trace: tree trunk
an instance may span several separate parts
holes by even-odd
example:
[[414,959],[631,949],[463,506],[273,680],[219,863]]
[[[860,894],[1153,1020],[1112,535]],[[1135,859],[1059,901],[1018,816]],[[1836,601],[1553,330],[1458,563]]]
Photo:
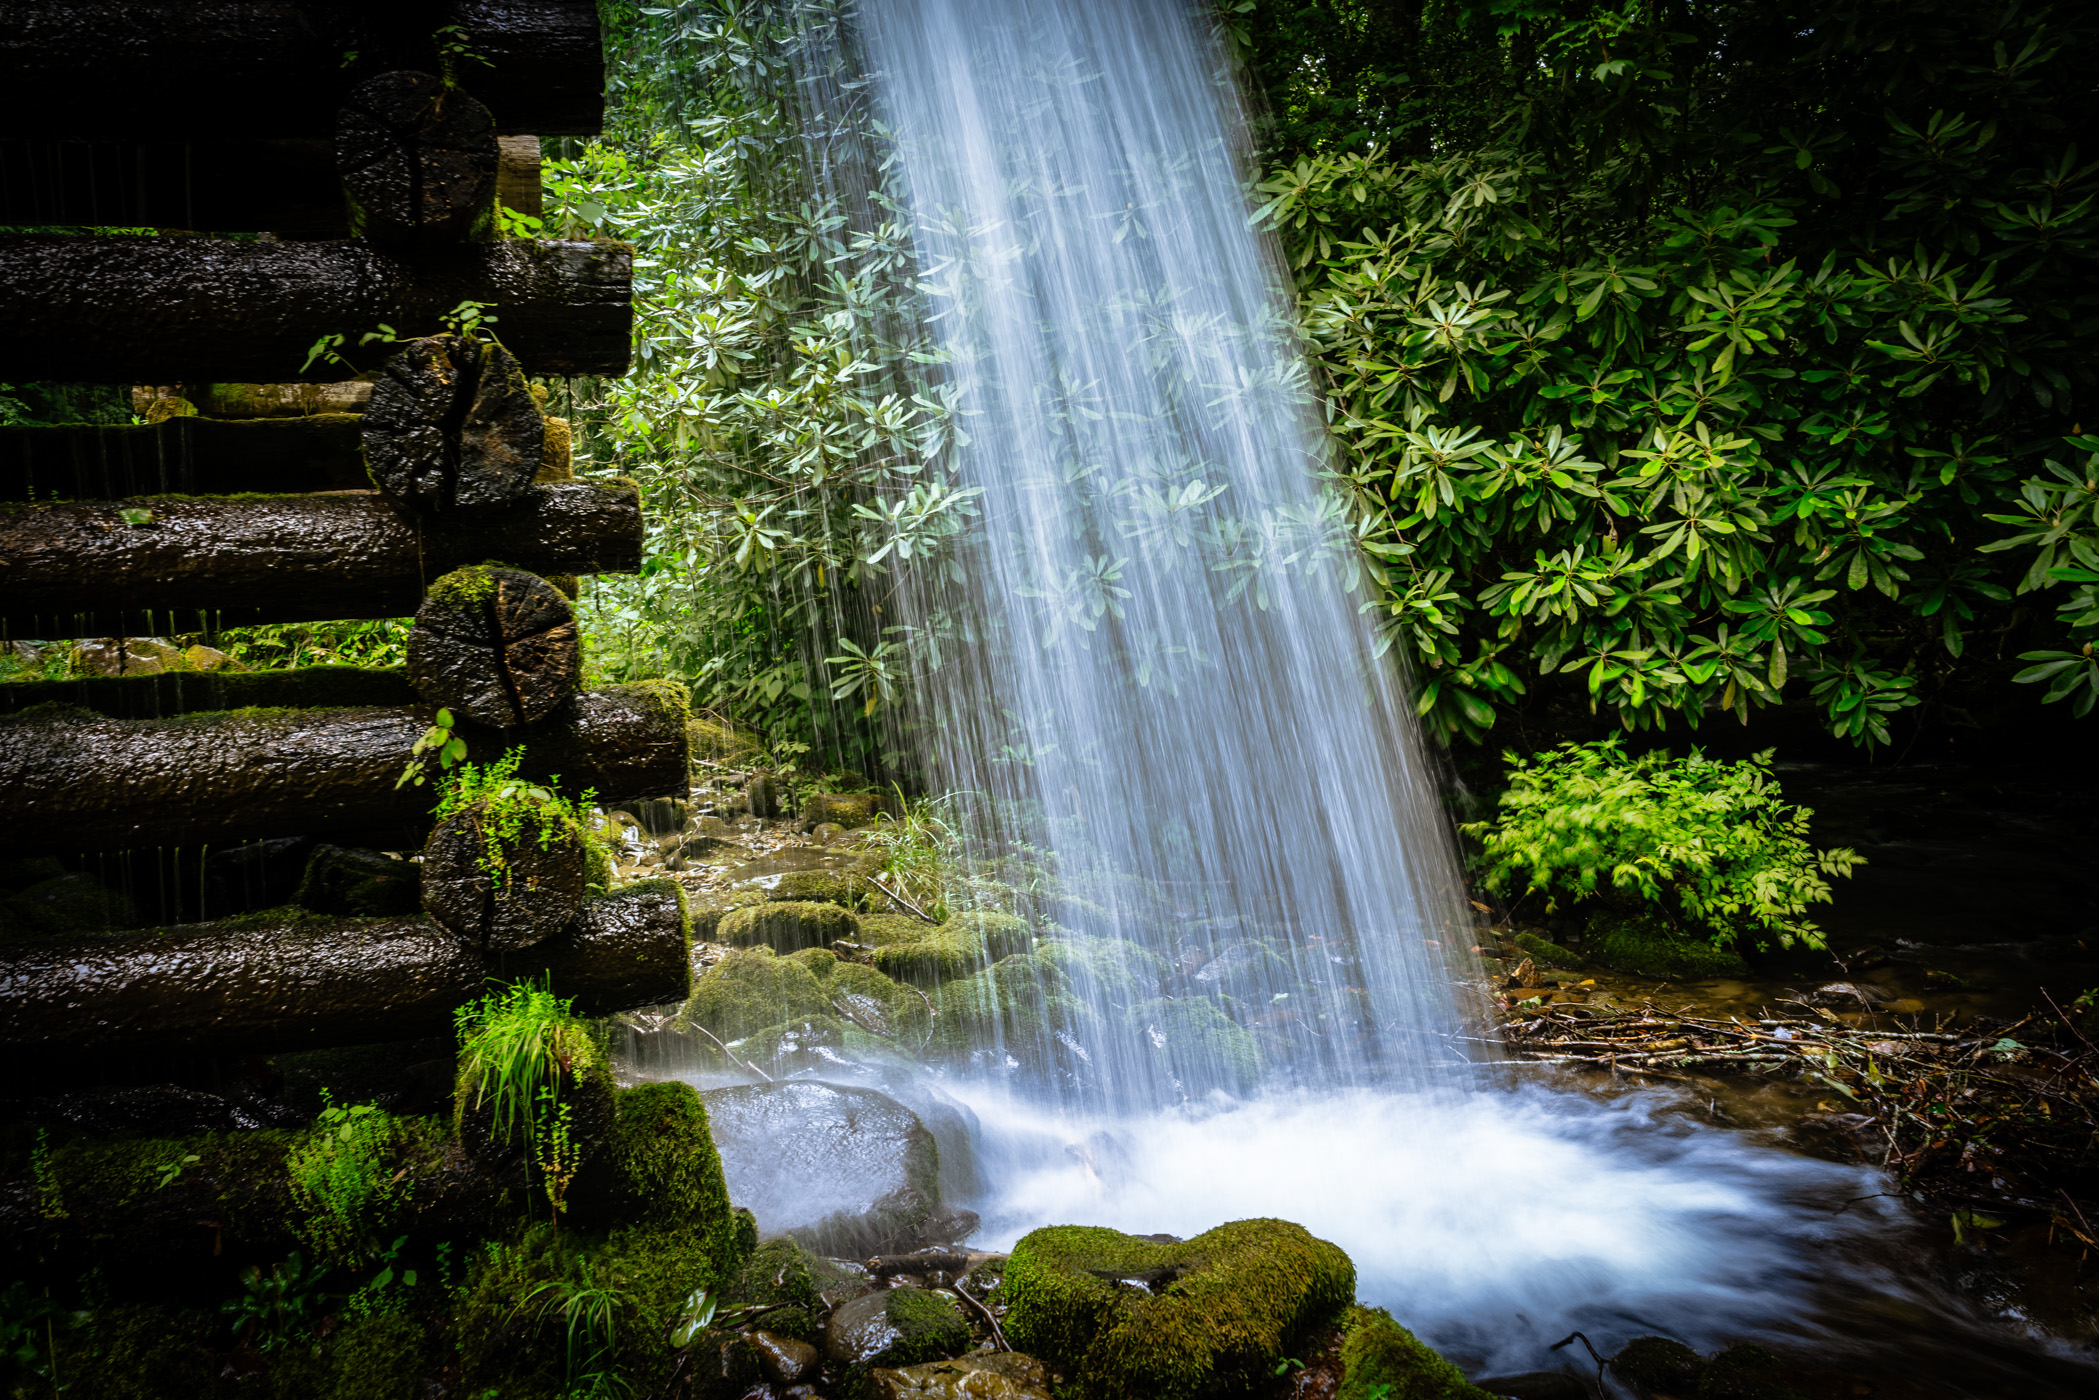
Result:
[[151,497],[0,507],[0,627],[15,638],[141,635],[276,622],[403,617],[417,611],[425,582],[467,564],[495,558],[539,574],[638,571],[643,534],[637,492],[631,484],[592,481],[540,486],[512,510],[472,518],[446,517],[421,527],[375,492],[225,498]]
[[422,908],[466,947],[489,954],[510,953],[537,945],[566,927],[583,902],[589,856],[575,833],[564,831],[544,841],[528,819],[516,839],[497,841],[503,864],[500,878],[490,873],[485,804],[439,822],[423,849]]
[[305,491],[368,490],[371,486],[361,451],[361,415],[328,412],[299,419],[220,421],[187,415],[137,427],[101,424],[0,428],[0,501],[105,499],[164,494],[203,495]]
[[[0,717],[0,829],[9,833],[9,853],[18,856],[169,846],[217,846],[290,834],[349,835],[387,850],[420,846],[431,824],[432,789],[398,784],[415,742],[433,723],[435,707],[204,712],[156,720],[117,720],[78,710],[28,711]],[[558,774],[565,793],[594,789],[601,803],[685,793],[688,782],[684,692],[669,682],[649,682],[579,693],[526,736],[459,723],[473,762],[487,764],[521,741],[526,749],[519,775],[541,783]]]
[[460,0],[429,4],[373,4],[368,0],[10,0],[0,38],[0,134],[79,140],[129,140],[145,129],[166,140],[197,140],[234,134],[262,138],[328,138],[346,94],[372,76],[400,69],[442,71],[432,32],[450,23],[462,26],[468,57],[456,63],[457,82],[491,110],[502,133],[594,136],[602,127],[604,66],[595,0]]
[[[363,241],[255,242],[206,237],[104,236],[0,238],[0,321],[11,333],[0,340],[0,382],[180,383],[218,381],[341,381],[376,365],[388,352],[358,342],[384,324],[406,339],[440,333],[444,316],[466,300],[496,308],[503,343],[533,375],[622,375],[630,355],[632,250],[620,243],[508,240],[463,245],[405,262]],[[342,336],[339,352],[354,369],[313,356],[317,341]]]
[[408,643],[408,673],[422,699],[482,724],[506,729],[534,723],[556,708],[581,684],[581,648],[570,600],[544,580],[514,569],[475,567],[439,579],[419,610]]
[[0,949],[0,1047],[36,1055],[122,1050],[133,1055],[195,1050],[224,1055],[283,1052],[447,1034],[457,1007],[482,993],[486,979],[550,978],[555,994],[574,999],[578,1014],[596,1016],[683,1000],[690,990],[690,949],[681,890],[669,880],[646,882],[585,902],[561,934],[523,952],[487,957],[467,949],[430,918],[369,920],[288,917],[277,923],[256,916],[62,944],[20,945]]
[[[100,226],[224,232],[268,231],[314,238],[344,238],[352,231],[332,138],[276,141],[232,140],[193,143],[165,142],[0,139],[0,226]],[[504,207],[536,219],[543,214],[540,144],[536,135],[500,137],[496,201]]]
[[352,233],[392,247],[431,247],[472,239],[483,241],[496,237],[495,205],[499,150],[492,119],[484,106],[429,73],[402,71],[372,77],[353,91],[338,117],[335,154],[349,204]]
[[117,719],[151,719],[194,712],[251,708],[409,707],[419,701],[405,669],[318,665],[292,669],[238,672],[172,672],[124,677],[101,676],[62,681],[0,684],[0,714],[17,712],[39,704],[61,703]]
[[421,517],[484,512],[511,506],[528,494],[543,464],[546,434],[542,413],[517,362],[502,347],[448,334],[412,342],[387,360],[363,418],[363,444],[372,481],[385,495]]

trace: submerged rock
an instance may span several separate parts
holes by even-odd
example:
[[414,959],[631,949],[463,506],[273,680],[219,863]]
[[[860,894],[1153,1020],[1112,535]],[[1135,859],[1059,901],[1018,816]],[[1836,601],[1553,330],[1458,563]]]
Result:
[[962,1221],[940,1210],[938,1148],[920,1118],[902,1103],[876,1090],[801,1081],[715,1089],[703,1095],[732,1198],[752,1209],[765,1233],[789,1235],[817,1253],[854,1258],[949,1241],[924,1238],[924,1230],[950,1234]]
[[870,1373],[870,1388],[876,1400],[1051,1400],[1052,1392],[1047,1368],[1037,1359],[1017,1353],[971,1353],[958,1358],[895,1369],[876,1369]]

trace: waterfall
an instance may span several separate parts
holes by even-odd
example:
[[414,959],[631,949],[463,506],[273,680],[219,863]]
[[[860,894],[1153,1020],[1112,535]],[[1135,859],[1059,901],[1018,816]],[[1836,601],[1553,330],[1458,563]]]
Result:
[[1114,1102],[1169,1101],[1256,1082],[1421,1084],[1430,1065],[1453,1059],[1461,1020],[1448,955],[1470,935],[1443,817],[1394,669],[1359,610],[1358,557],[1346,503],[1321,481],[1328,440],[1293,330],[1278,249],[1248,221],[1244,114],[1211,24],[1182,0],[866,0],[856,29],[913,227],[932,334],[967,417],[950,469],[982,514],[946,578],[905,591],[903,627],[937,660],[922,695],[934,785],[972,794],[982,834],[1048,851],[1066,897],[1051,912],[1119,971],[1155,981],[1160,960],[1189,976],[1175,996],[1128,1005],[1101,990],[1127,978],[1071,978],[1072,1005],[991,1055],[1048,1061]]

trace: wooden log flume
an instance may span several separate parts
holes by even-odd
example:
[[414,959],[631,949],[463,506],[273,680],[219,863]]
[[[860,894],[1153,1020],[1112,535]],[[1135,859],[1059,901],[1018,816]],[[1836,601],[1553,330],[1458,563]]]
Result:
[[149,130],[164,140],[224,138],[327,138],[348,91],[369,77],[399,69],[441,70],[434,36],[440,26],[459,25],[466,49],[487,62],[463,61],[458,80],[491,109],[502,132],[594,136],[602,128],[604,69],[601,34],[595,0],[462,0],[425,4],[373,4],[363,0],[10,0],[0,38],[0,135],[125,140]]
[[[382,832],[404,845],[420,845],[431,824],[431,789],[397,785],[416,740],[431,726],[435,706],[207,712],[151,720],[118,720],[84,711],[44,709],[0,716],[0,829],[10,833],[9,850],[24,856],[163,846],[215,846],[293,834],[377,839]],[[580,693],[527,733],[459,725],[473,762],[490,763],[516,742],[526,745],[520,775],[543,782],[558,774],[565,792],[594,789],[600,801],[624,801],[682,793],[687,783],[686,701],[682,690],[668,682],[647,682]]]
[[[406,262],[362,240],[260,243],[209,237],[106,236],[0,238],[0,319],[11,331],[0,343],[0,382],[52,381],[141,383],[335,381],[377,366],[388,351],[358,344],[361,335],[389,325],[402,339],[438,334],[447,314],[466,301],[496,307],[503,343],[531,375],[624,375],[630,357],[632,249],[615,242],[506,240],[433,251]],[[312,355],[317,340],[339,334],[353,370]]]
[[69,705],[118,719],[152,719],[197,712],[262,707],[403,707],[415,705],[419,699],[404,667],[373,668],[333,665],[318,665],[287,669],[250,671],[168,671],[147,675],[83,677],[64,681],[16,682],[0,686],[0,713],[11,713],[45,704]]
[[595,1016],[682,1000],[690,991],[690,944],[682,890],[666,880],[646,882],[586,902],[563,933],[525,950],[497,957],[474,953],[431,919],[357,920],[306,917],[274,922],[256,917],[154,930],[76,943],[15,946],[0,951],[0,1045],[17,1052],[182,1051],[242,1054],[330,1047],[449,1034],[455,1008],[481,993],[487,980],[544,977],[584,1015]]
[[504,728],[534,723],[560,705],[581,683],[582,649],[571,600],[545,580],[514,569],[478,567],[461,570],[438,581],[419,610],[408,643],[408,672],[422,699],[481,724]]
[[421,525],[374,492],[222,498],[144,497],[109,501],[0,506],[0,623],[14,639],[152,634],[165,630],[191,630],[200,613],[208,627],[280,622],[401,617],[417,611],[426,582],[464,565],[496,559],[542,575],[638,571],[643,535],[637,491],[631,484],[581,481],[537,486],[516,508],[469,518],[451,517]]

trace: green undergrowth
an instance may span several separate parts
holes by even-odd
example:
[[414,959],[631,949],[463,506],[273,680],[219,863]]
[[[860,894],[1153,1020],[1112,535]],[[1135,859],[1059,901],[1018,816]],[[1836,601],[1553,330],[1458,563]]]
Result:
[[354,1267],[375,1261],[386,1238],[401,1224],[414,1186],[409,1161],[434,1164],[442,1152],[435,1125],[428,1120],[398,1118],[373,1104],[338,1105],[328,1101],[306,1138],[286,1155],[291,1196],[300,1211],[294,1220],[302,1239],[324,1259]]
[[590,1025],[571,1014],[569,1001],[555,997],[548,985],[521,982],[460,1008],[455,1017],[460,1043],[455,1113],[463,1126],[471,1115],[478,1127],[485,1112],[485,1131],[490,1142],[522,1151],[554,1218],[564,1213],[566,1194],[583,1160],[585,1132],[577,1117],[579,1102],[592,1093],[602,1094],[610,1076],[604,1053]]
[[515,777],[525,750],[519,745],[485,767],[462,761],[446,777],[435,814],[438,821],[471,814],[482,843],[481,867],[499,894],[509,886],[511,853],[528,840],[543,848],[571,839],[581,844],[587,854],[588,882],[604,889],[611,884],[612,857],[605,839],[588,813],[596,793],[588,789],[572,800],[560,795],[557,775],[542,785]]

